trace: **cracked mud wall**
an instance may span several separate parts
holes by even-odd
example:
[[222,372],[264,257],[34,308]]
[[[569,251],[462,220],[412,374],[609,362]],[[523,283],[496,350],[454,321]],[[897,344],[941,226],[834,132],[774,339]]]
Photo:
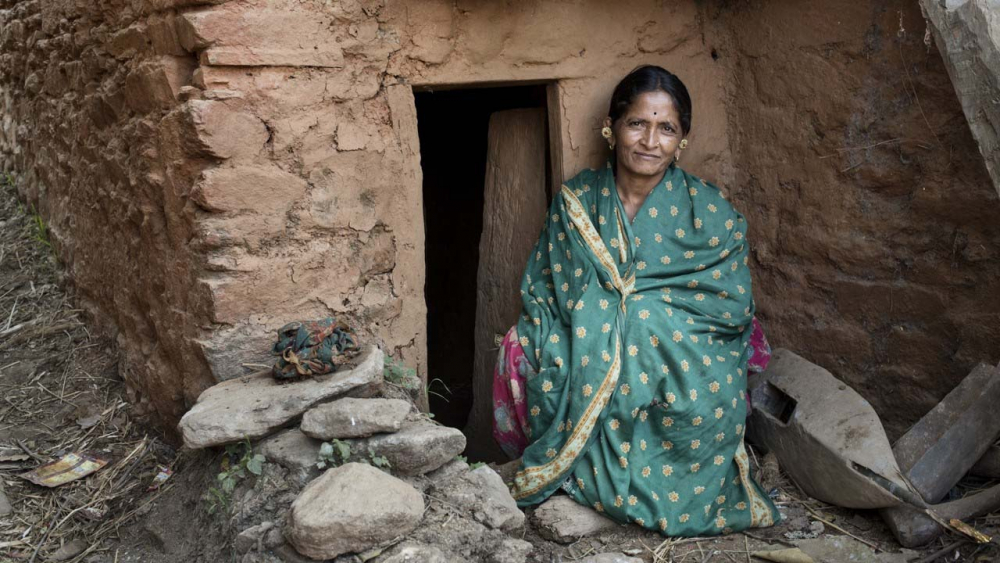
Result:
[[[694,96],[694,129],[683,166],[724,186],[750,220],[758,306],[773,341],[825,366],[870,398],[894,435],[934,404],[980,359],[996,362],[1000,335],[998,202],[937,50],[924,42],[924,24],[916,2],[785,2],[693,3],[573,1],[261,1],[107,0],[97,2],[0,0],[0,161],[51,224],[57,254],[66,262],[84,304],[118,337],[130,386],[167,430],[208,384],[246,372],[243,363],[264,363],[275,330],[289,320],[334,315],[344,318],[426,376],[423,220],[444,220],[423,207],[413,90],[553,81],[549,103],[555,181],[602,162],[606,152],[598,127],[614,83],[639,63],[662,64],[683,78]],[[462,115],[438,124],[462,143]]]
[[[696,103],[698,148],[690,152],[691,162],[728,162],[722,66],[715,65],[701,36],[701,17],[693,4],[670,8],[653,1],[634,1],[612,7],[600,1],[565,3],[535,1],[512,3],[454,1],[309,3],[273,0],[252,5],[235,2],[183,14],[182,43],[200,58],[194,81],[204,96],[222,96],[265,123],[269,136],[264,150],[245,162],[228,162],[207,174],[233,178],[220,189],[238,192],[243,178],[274,174],[273,188],[263,189],[252,209],[200,203],[215,234],[209,253],[212,272],[205,280],[212,294],[214,333],[205,343],[208,359],[219,378],[241,373],[240,362],[261,361],[274,329],[290,319],[328,315],[346,318],[426,376],[423,220],[446,220],[423,206],[412,89],[560,81],[549,109],[556,112],[557,173],[573,174],[583,165],[599,165],[605,156],[598,125],[616,80],[641,63],[652,62],[668,66],[704,95]],[[451,131],[456,143],[463,142],[462,115],[434,124]],[[194,192],[208,194],[219,190],[218,181],[206,180]],[[732,174],[732,169],[719,165],[713,175]]]
[[1000,203],[936,45],[928,35],[918,2],[837,0],[830,2],[743,2],[712,13],[710,20],[721,29],[731,30],[731,40],[719,48],[720,58],[733,72],[728,95],[733,105],[730,138],[737,172],[730,192],[748,218],[754,263],[755,298],[772,344],[790,348],[849,383],[873,404],[894,439],[945,396],[980,360],[995,364],[1000,360]]
[[[733,177],[723,101],[724,70],[711,59],[702,16],[693,3],[670,6],[651,0],[633,0],[611,6],[604,2],[380,1],[292,1],[105,0],[98,2],[0,0],[0,37],[2,41],[0,157],[4,170],[18,172],[21,190],[51,224],[57,255],[66,262],[83,304],[118,338],[130,387],[169,433],[180,414],[213,382],[247,372],[244,363],[264,363],[275,330],[290,320],[333,315],[343,318],[425,375],[424,217],[413,89],[559,80],[551,95],[556,180],[605,158],[598,125],[615,82],[634,66],[651,61],[676,71],[696,93],[694,142],[686,161],[716,181]],[[461,143],[462,115],[439,125],[453,129]]]

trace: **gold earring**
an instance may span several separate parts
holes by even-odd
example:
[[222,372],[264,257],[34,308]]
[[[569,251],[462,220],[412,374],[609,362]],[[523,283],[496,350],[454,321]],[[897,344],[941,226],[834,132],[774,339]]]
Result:
[[682,149],[682,150],[687,148],[688,144],[688,140],[683,138],[679,145],[679,148]]
[[601,133],[602,137],[604,137],[608,142],[610,148],[614,150],[615,144],[613,137],[613,133],[610,127],[602,127]]

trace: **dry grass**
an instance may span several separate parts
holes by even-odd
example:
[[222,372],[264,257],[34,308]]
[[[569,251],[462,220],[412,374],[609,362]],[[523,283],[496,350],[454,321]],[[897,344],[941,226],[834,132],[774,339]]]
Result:
[[[0,519],[0,559],[41,561],[66,544],[82,550],[68,561],[81,561],[101,549],[125,525],[131,522],[136,511],[170,488],[170,482],[156,491],[147,490],[160,464],[171,460],[174,452],[137,426],[121,380],[117,374],[117,355],[111,343],[89,332],[81,310],[73,307],[53,252],[47,226],[30,206],[18,202],[12,180],[0,178],[0,453],[0,479],[14,512]],[[20,473],[70,452],[93,453],[112,460],[102,470],[54,489],[40,487],[17,477]],[[18,451],[30,452],[30,456],[9,454]]]

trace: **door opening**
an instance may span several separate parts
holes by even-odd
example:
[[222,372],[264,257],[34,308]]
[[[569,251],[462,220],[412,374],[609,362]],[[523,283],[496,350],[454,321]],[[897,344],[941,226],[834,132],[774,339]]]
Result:
[[[545,210],[519,207],[538,217],[505,216],[488,198],[521,197],[516,190],[496,191],[496,178],[517,167],[519,140],[509,140],[497,147],[498,118],[509,110],[535,108],[534,115],[512,116],[513,121],[523,118],[532,119],[524,134],[543,140],[531,146],[542,166],[537,188],[544,208],[546,195],[550,190],[545,84],[532,85],[415,92],[423,181],[425,243],[428,367],[428,392],[431,411],[439,423],[465,429],[469,444],[465,454],[474,460],[500,460],[502,455],[492,441],[488,421],[483,421],[483,405],[489,405],[492,371],[484,374],[484,333],[502,329],[482,326],[484,300],[493,300],[480,277],[483,259],[494,262],[487,266],[496,271],[496,253],[486,245],[487,256],[481,256],[484,232],[484,210],[491,215],[487,219],[487,231],[505,230],[512,237],[528,237],[534,244]],[[503,277],[520,278],[530,247],[520,256],[509,256],[500,268]],[[508,313],[515,305],[508,301],[499,307]],[[493,189],[486,188],[488,176],[493,179]],[[474,400],[480,415],[472,417]],[[497,160],[498,150],[508,156]],[[531,165],[536,177],[539,167]],[[491,344],[493,358],[497,346]],[[494,172],[488,174],[488,161]],[[516,287],[512,299],[518,299]],[[477,326],[477,305],[480,319]]]

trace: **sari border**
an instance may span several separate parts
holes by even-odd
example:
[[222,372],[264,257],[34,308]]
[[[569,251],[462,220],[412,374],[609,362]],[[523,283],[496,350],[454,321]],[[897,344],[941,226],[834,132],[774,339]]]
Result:
[[614,359],[597,393],[584,412],[582,419],[575,424],[573,432],[554,459],[543,465],[530,467],[516,473],[515,478],[516,490],[513,496],[516,501],[534,494],[559,477],[579,455],[583,446],[589,439],[600,413],[608,402],[619,378],[621,362],[620,353],[620,345],[617,334]]
[[[560,477],[579,456],[584,445],[589,440],[600,414],[608,403],[619,379],[621,364],[621,334],[616,330],[615,337],[615,353],[614,358],[593,400],[589,403],[582,416],[576,423],[570,436],[553,459],[545,464],[526,468],[516,473],[513,497],[516,501],[531,496]],[[580,233],[581,237],[589,249],[611,276],[613,285],[622,295],[622,309],[625,304],[625,297],[634,290],[634,277],[631,284],[626,285],[619,274],[615,262],[586,213],[583,205],[572,191],[564,184],[561,188],[561,193],[567,206],[567,215]]]
[[567,213],[579,232],[582,239],[611,277],[613,285],[621,292],[623,308],[625,298],[634,291],[634,276],[629,284],[625,282],[619,273],[613,257],[608,250],[599,234],[588,217],[583,205],[572,191],[564,184],[561,189],[561,193],[567,205]]
[[751,527],[755,528],[760,527],[767,527],[774,524],[774,520],[770,505],[758,494],[756,486],[750,477],[750,468],[748,456],[745,447],[743,438],[741,435],[734,460],[738,466],[739,474],[739,478],[750,502]]

